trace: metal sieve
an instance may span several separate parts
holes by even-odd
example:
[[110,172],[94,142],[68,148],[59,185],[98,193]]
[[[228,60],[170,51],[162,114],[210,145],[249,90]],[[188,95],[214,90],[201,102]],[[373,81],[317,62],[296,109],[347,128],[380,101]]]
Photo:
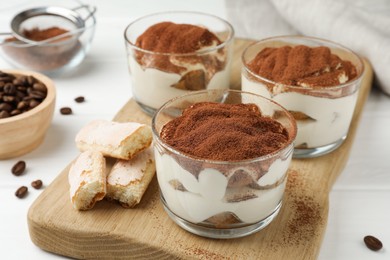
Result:
[[[55,42],[55,40],[81,33],[85,30],[85,25],[87,20],[94,17],[93,16],[97,9],[88,5],[82,5],[72,9],[54,6],[46,6],[33,8],[25,10],[15,15],[11,22],[11,33],[0,33],[2,35],[11,35],[24,43],[35,44],[33,45],[39,44],[40,45],[49,42]],[[42,27],[42,25],[48,27],[57,26],[67,30],[68,32],[39,42],[28,39],[23,35],[23,30]],[[84,19],[78,11],[85,9],[87,13]]]

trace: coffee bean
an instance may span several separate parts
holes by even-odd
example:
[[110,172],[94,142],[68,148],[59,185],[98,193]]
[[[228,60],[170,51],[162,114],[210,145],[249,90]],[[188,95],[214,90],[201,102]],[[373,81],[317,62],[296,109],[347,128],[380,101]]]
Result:
[[22,91],[18,90],[16,92],[16,97],[21,98],[19,99],[23,99],[26,95],[27,94]]
[[40,189],[41,188],[43,183],[42,182],[41,180],[36,180],[32,182],[31,185],[32,187],[36,189]]
[[76,97],[74,100],[78,103],[81,103],[85,101],[85,98],[82,96],[78,96],[80,97]]
[[14,85],[11,83],[6,83],[3,89],[4,93],[8,95],[12,95],[16,93],[16,89],[15,85]]
[[14,77],[13,75],[9,74],[6,75],[1,77],[0,76],[0,81],[2,81],[8,83],[13,81]]
[[26,165],[25,161],[19,161],[12,167],[11,172],[16,176],[20,176],[25,171]]
[[33,85],[36,81],[36,79],[32,76],[27,76],[27,81],[29,85]]
[[29,103],[26,101],[22,101],[18,103],[17,108],[17,109],[21,110],[25,109],[29,107]]
[[63,115],[68,115],[72,114],[72,109],[69,107],[63,107],[60,109],[60,113]]
[[10,116],[10,115],[7,111],[3,110],[4,111],[0,111],[0,119],[5,118],[11,117]]
[[33,99],[31,101],[30,99],[29,106],[31,108],[33,108],[39,105],[40,104],[37,100]]
[[377,238],[373,236],[369,235],[364,237],[364,242],[368,248],[374,251],[376,251],[380,250],[383,246],[382,242]]
[[15,101],[15,96],[4,95],[3,97],[3,101],[9,103],[11,103]]
[[30,96],[33,98],[42,100],[43,99],[46,97],[46,94],[40,91],[34,90],[30,92]]
[[26,76],[14,75],[0,71],[0,119],[18,115],[31,109],[37,106],[46,98],[47,94],[47,89],[45,85],[31,76]]
[[13,80],[13,84],[16,86],[23,86],[24,85],[24,81],[23,81],[22,77],[18,78],[17,78]]
[[19,198],[24,198],[26,195],[28,191],[28,188],[25,186],[21,186],[20,189],[19,187],[15,193],[15,195]]
[[12,110],[12,106],[10,104],[6,103],[1,103],[0,106],[0,111],[5,111],[10,112]]
[[36,83],[33,85],[33,89],[40,92],[45,93],[47,93],[47,89],[45,85],[41,83]]
[[18,86],[17,89],[18,90],[24,93],[28,92],[27,91],[27,87],[23,86]]
[[20,110],[16,109],[15,109],[11,111],[10,114],[12,116],[18,115],[22,113]]

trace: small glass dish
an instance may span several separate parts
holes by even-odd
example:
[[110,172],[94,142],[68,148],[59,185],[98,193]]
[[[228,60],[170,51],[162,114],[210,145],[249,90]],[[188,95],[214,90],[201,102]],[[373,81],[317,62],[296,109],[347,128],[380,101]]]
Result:
[[[128,25],[124,34],[132,86],[132,90],[134,98],[144,111],[151,115],[161,106],[170,99],[187,93],[191,91],[200,90],[221,88],[228,89],[230,84],[230,71],[232,56],[232,48],[234,32],[233,27],[226,21],[214,16],[206,14],[193,12],[181,12],[166,12],[153,14],[139,18]],[[218,37],[221,42],[215,46],[208,46],[195,52],[175,53],[154,52],[138,47],[136,43],[139,36],[152,26],[164,22],[171,22],[177,24],[186,24],[193,25],[205,28]],[[174,38],[171,42],[175,42]]]
[[[242,90],[258,94],[271,99],[278,103],[291,112],[297,121],[298,133],[295,141],[294,158],[310,158],[327,154],[338,148],[346,138],[352,118],[362,77],[364,70],[364,65],[360,57],[352,51],[338,44],[325,40],[303,36],[280,36],[266,39],[256,42],[248,46],[244,51],[242,55],[242,61],[243,65],[242,74]],[[250,63],[260,52],[269,48],[278,48],[288,46],[294,47],[301,45],[312,47],[317,47],[324,46],[329,48],[332,55],[337,55],[341,60],[350,62],[356,69],[356,77],[344,83],[330,86],[313,86],[309,85],[297,86],[283,84],[261,76],[250,68]],[[308,65],[301,62],[303,66]]]
[[[161,107],[155,114],[152,121],[152,125],[157,174],[161,198],[165,210],[173,221],[181,227],[190,232],[204,237],[225,239],[241,237],[257,232],[269,224],[277,215],[281,206],[287,178],[287,171],[291,161],[293,150],[293,144],[296,134],[296,124],[292,115],[275,102],[255,94],[233,90],[209,90],[190,93],[171,100]],[[166,143],[160,136],[163,126],[173,119],[179,117],[185,109],[198,102],[212,102],[228,104],[254,104],[260,108],[262,115],[271,117],[280,123],[287,131],[289,137],[287,142],[280,149],[266,155],[252,159],[232,161],[220,161],[201,159],[181,152]]]
[[[51,76],[56,76],[77,66],[83,61],[90,47],[94,33],[96,22],[94,15],[96,9],[86,5],[81,5],[70,8],[59,6],[37,6],[25,9],[18,9],[10,21],[12,33],[2,33],[2,40],[0,43],[0,55],[13,66],[17,68],[32,70]],[[25,36],[25,32],[33,32],[43,34],[42,31],[52,30],[41,40],[33,40]],[[63,34],[55,34],[51,35],[55,30],[59,31]]]

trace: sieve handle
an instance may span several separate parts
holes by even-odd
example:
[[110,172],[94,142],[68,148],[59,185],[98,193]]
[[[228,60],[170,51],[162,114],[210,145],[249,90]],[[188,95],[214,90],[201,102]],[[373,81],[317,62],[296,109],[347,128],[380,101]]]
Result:
[[10,35],[12,38],[13,34],[10,32],[1,32],[0,35],[0,44],[1,46],[4,42],[5,43],[6,36],[8,36],[7,39]]
[[72,9],[74,11],[78,10],[83,9],[87,10],[88,13],[86,17],[81,19],[85,20],[84,21],[84,22],[86,21],[94,15],[97,10],[97,8],[93,6],[87,5],[81,5]]

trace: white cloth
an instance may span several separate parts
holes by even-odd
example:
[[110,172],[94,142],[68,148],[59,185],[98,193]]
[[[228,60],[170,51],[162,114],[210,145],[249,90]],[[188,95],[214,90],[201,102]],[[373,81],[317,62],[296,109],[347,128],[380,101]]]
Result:
[[236,36],[253,39],[260,39],[273,36],[299,34],[327,39],[343,45],[357,52],[360,56],[368,58],[374,69],[378,84],[384,92],[390,95],[390,1],[386,0],[312,0],[226,0],[228,19],[235,28]]

